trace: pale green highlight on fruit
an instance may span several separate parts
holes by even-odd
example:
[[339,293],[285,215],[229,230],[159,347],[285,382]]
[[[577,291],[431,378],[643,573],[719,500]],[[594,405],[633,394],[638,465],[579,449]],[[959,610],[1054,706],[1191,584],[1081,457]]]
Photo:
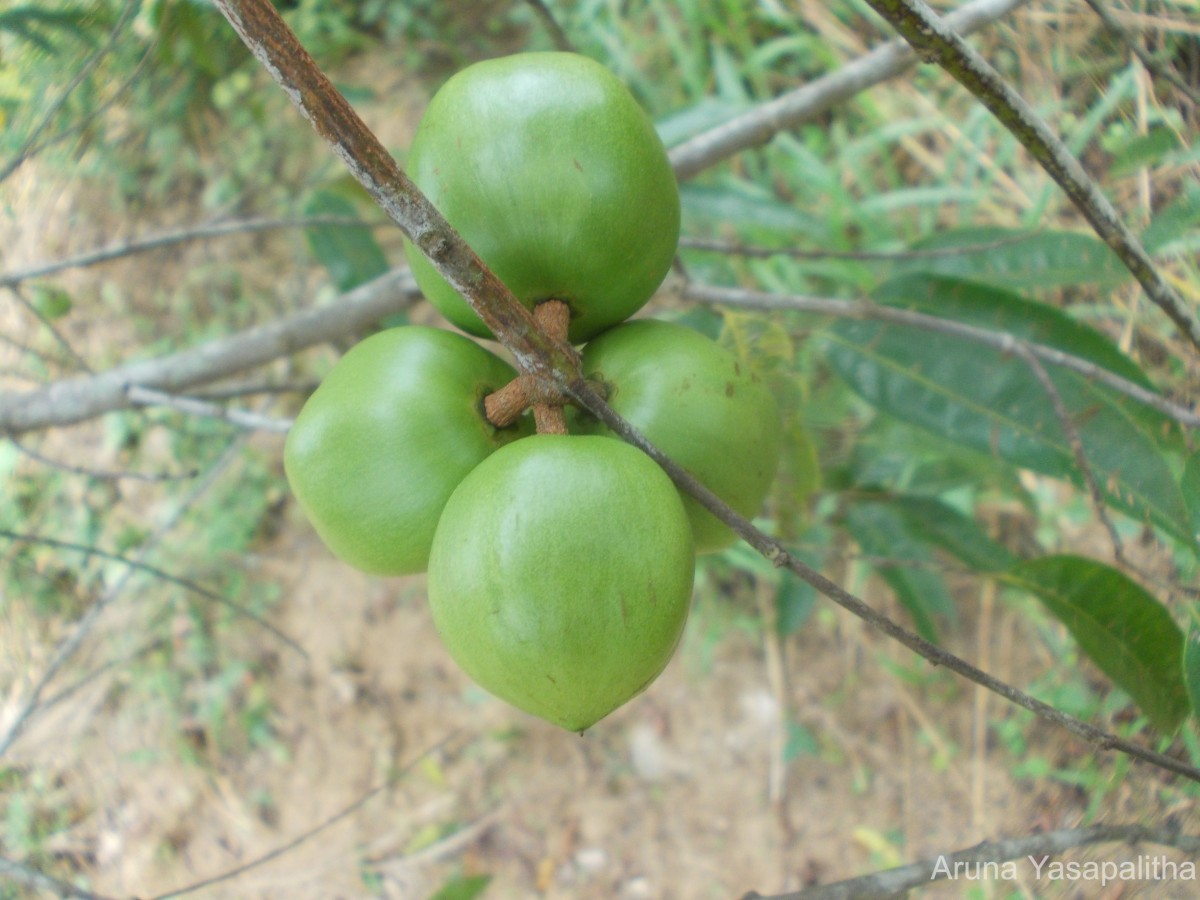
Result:
[[644,690],[663,670],[677,645],[688,613],[694,573],[694,553],[690,526],[674,485],[646,455],[625,444],[602,437],[535,435],[501,448],[466,477],[447,503],[434,539],[429,565],[428,594],[435,625],[454,660],[481,686],[514,706],[573,731],[582,731]]
[[482,398],[516,376],[506,363],[468,339],[447,331],[413,326],[376,333],[353,347],[332,369],[306,403],[286,439],[284,458],[289,485],[318,534],[336,557],[371,574],[394,575],[424,571],[437,520],[448,498],[464,477],[497,448],[529,431],[528,424],[498,431],[483,418]]
[[[583,364],[586,377],[603,381],[609,390],[608,402],[617,413],[745,518],[758,514],[776,474],[782,449],[782,424],[778,404],[767,386],[733,355],[707,337],[682,325],[652,320],[641,320],[616,326],[584,347]],[[684,494],[684,503],[693,526],[697,553],[711,553],[729,546],[737,536],[692,498]],[[601,422],[582,414],[571,425],[573,432],[611,434]]]
[[[563,299],[572,309],[569,338],[577,343],[630,316],[648,300],[669,270],[679,238],[680,204],[676,180],[653,124],[623,84],[603,66],[583,56],[569,53],[526,53],[477,63],[456,74],[437,92],[420,123],[407,160],[408,175],[510,289],[528,308],[545,299]],[[491,336],[480,318],[412,244],[405,244],[409,262],[424,294],[453,324],[475,335]]]

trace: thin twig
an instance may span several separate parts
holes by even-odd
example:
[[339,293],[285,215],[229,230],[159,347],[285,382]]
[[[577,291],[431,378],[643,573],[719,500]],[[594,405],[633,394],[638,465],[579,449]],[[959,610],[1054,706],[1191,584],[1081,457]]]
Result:
[[150,900],[165,900],[190,894],[208,887],[231,880],[282,856],[312,839],[356,812],[377,795],[393,787],[418,764],[427,757],[445,747],[457,734],[455,730],[428,747],[384,781],[372,787],[356,800],[313,827],[265,854],[227,871],[167,893],[155,896]]
[[887,322],[950,335],[989,346],[1003,353],[1013,353],[1019,343],[1039,359],[1063,367],[1159,411],[1185,427],[1200,428],[1200,414],[1160,396],[1155,392],[1084,359],[1045,345],[1020,340],[1008,332],[998,332],[961,322],[898,307],[880,305],[869,302],[803,295],[787,295],[743,289],[727,288],[691,282],[681,288],[683,298],[701,303],[767,310],[787,310],[848,318]]
[[1134,36],[1130,34],[1100,0],[1084,0],[1100,19],[1106,28],[1116,36],[1138,59],[1147,70],[1167,81],[1194,104],[1200,105],[1200,93],[1169,68],[1159,65]]
[[789,247],[768,247],[752,246],[720,240],[682,236],[679,242],[679,248],[720,252],[725,254],[755,258],[767,258],[782,256],[794,259],[811,260],[831,259],[853,261],[896,261],[960,256],[965,254],[983,252],[1008,246],[1038,237],[1036,231],[1011,235],[993,241],[949,247],[898,251],[839,251],[819,249],[801,249]]
[[617,435],[645,452],[663,468],[681,490],[685,491],[775,566],[788,569],[835,603],[936,666],[941,666],[1064,729],[1101,749],[1118,751],[1200,783],[1200,769],[1122,738],[1065,713],[984,671],[900,625],[792,555],[780,542],[768,536],[734,511],[685,470],[659,450],[627,422],[619,417],[585,381],[579,379],[571,385],[571,396],[582,407],[595,416]]
[[[395,270],[335,299],[332,303],[169,355],[124,366],[90,377],[61,380],[28,392],[0,392],[0,436],[77,423],[110,411],[131,408],[128,392],[130,384],[175,394],[263,364],[322,342],[335,341],[363,330],[386,316],[402,310],[420,295],[408,270]],[[682,288],[682,297],[695,302],[769,310],[791,310],[845,318],[879,320],[957,336],[1011,353],[1013,336],[908,310],[857,301],[814,296],[779,294],[721,287],[692,282]],[[1200,414],[1080,358],[1048,346],[1026,343],[1039,359],[1071,370],[1153,408],[1186,427],[1200,428]]]
[[318,66],[269,0],[213,0],[253,54],[376,203],[426,257],[442,277],[469,302],[485,324],[513,354],[519,370],[564,389],[571,379],[579,377],[579,354],[567,344],[553,339],[538,327],[530,310],[524,307],[420,191]]
[[[781,132],[793,129],[864,90],[898,75],[916,63],[916,54],[902,41],[896,40],[881,46],[837,70],[795,90],[754,108],[671,149],[669,156],[679,180],[690,178],[707,168],[742,151],[764,145]],[[1009,14],[1029,0],[975,0],[948,14],[946,22],[965,35]]]
[[1081,436],[1059,391],[1045,368],[1035,355],[1019,342],[1013,350],[1030,368],[1050,400],[1058,422],[1086,485],[1095,514],[1109,534],[1115,560],[1123,566],[1130,567],[1125,557],[1123,541],[1107,511],[1107,502],[1087,455]]
[[1113,205],[1046,121],[955,31],[952,21],[939,17],[923,0],[867,0],[868,4],[892,24],[926,62],[936,62],[980,100],[1041,165],[1143,287],[1147,297],[1161,309],[1196,348],[1200,350],[1200,323],[1169,283],[1161,275],[1140,242],[1121,219]]
[[171,573],[142,561],[95,547],[62,540],[45,535],[17,533],[6,529],[0,529],[0,538],[19,544],[37,544],[118,563],[184,589],[201,597],[224,606],[241,616],[248,619],[269,632],[307,660],[309,655],[297,641],[255,612],[242,604],[186,578]]
[[98,118],[114,105],[137,81],[155,56],[161,36],[160,31],[146,47],[141,58],[123,82],[116,86],[103,101],[89,108],[86,114],[52,135],[31,146],[26,153],[26,159],[39,155],[51,147],[63,142],[86,129]]
[[813,887],[786,894],[768,895],[750,892],[742,900],[873,900],[898,896],[908,891],[951,876],[954,872],[975,871],[985,863],[1001,863],[1014,860],[1028,860],[1035,870],[1045,866],[1047,859],[1075,848],[1104,843],[1136,845],[1145,843],[1177,848],[1192,856],[1200,852],[1200,836],[1185,834],[1170,828],[1155,828],[1139,825],[1098,825],[1084,828],[1066,829],[999,841],[986,841],[970,848],[919,862],[828,885]]
[[102,470],[65,463],[45,456],[20,442],[16,438],[9,436],[8,440],[17,450],[30,459],[42,465],[67,473],[106,481],[133,480],[154,483],[191,479],[198,474],[198,470],[192,469],[176,472],[150,473],[116,470]]
[[1200,769],[1131,742],[1064,713],[985,672],[906,629],[788,553],[780,543],[764,534],[658,449],[611,409],[582,376],[577,353],[546,335],[529,314],[433,208],[323,74],[267,0],[215,0],[250,49],[364,187],[438,270],[464,297],[502,343],[515,355],[521,370],[557,386],[620,437],[649,454],[679,486],[776,566],[785,567],[842,607],[936,665],[940,665],[1104,749],[1114,749],[1199,782]]
[[[0,740],[0,759],[7,752],[39,709],[42,695],[50,683],[65,664],[80,648],[103,612],[124,592],[138,568],[130,565],[105,593],[98,597],[76,623],[71,633],[56,646],[44,670]],[[244,434],[237,436],[230,446],[207,472],[203,478],[154,532],[141,545],[132,560],[141,565],[145,558],[179,522],[189,509],[199,500],[229,463],[233,460],[244,441]]]
[[224,384],[214,387],[197,389],[190,392],[190,396],[202,400],[225,400],[265,394],[279,394],[290,393],[309,394],[316,390],[320,383],[318,379],[312,379],[290,382],[265,381],[256,379]]
[[126,392],[130,403],[139,407],[168,407],[190,415],[222,420],[248,430],[258,430],[286,434],[291,427],[293,421],[226,407],[205,400],[163,392],[131,384]]
[[88,58],[62,92],[49,106],[41,119],[31,132],[25,142],[10,161],[0,171],[0,183],[2,183],[30,157],[39,138],[72,94],[117,44],[124,29],[140,6],[139,0],[127,0],[119,18],[105,43]]
[[45,277],[67,270],[87,267],[129,256],[165,248],[187,242],[281,229],[333,226],[368,229],[391,225],[385,221],[374,222],[354,217],[328,215],[324,216],[276,218],[254,218],[211,223],[147,236],[102,247],[69,258],[38,264],[12,272],[0,274],[0,287],[10,287],[32,279]]
[[19,884],[25,884],[39,891],[52,892],[60,898],[67,898],[67,900],[113,900],[78,887],[69,883],[45,874],[24,863],[0,856],[0,878]]
[[574,51],[573,43],[552,12],[542,0],[525,0],[526,4],[530,7],[546,29],[556,49],[560,51],[569,52]]
[[19,304],[45,328],[74,363],[80,371],[90,374],[94,374],[94,370],[72,345],[47,316],[30,301],[19,287],[14,285],[11,289]]
[[195,385],[204,384],[242,372],[315,345],[363,331],[385,317],[405,309],[419,294],[409,271],[398,268],[335,299],[331,303],[163,357],[123,365],[97,375],[59,380],[37,391],[0,393],[0,435],[13,435],[47,427],[72,424],[133,405],[129,395],[130,386],[172,393],[184,392]]

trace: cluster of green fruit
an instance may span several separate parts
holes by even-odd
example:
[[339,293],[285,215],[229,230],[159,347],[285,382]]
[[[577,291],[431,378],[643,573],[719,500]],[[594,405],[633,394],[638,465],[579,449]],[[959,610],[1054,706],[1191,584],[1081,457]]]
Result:
[[[517,377],[508,364],[468,338],[444,330],[411,326],[378,332],[349,350],[308,400],[286,440],[285,466],[293,491],[323,541],[342,560],[372,574],[428,573],[428,594],[436,627],[453,657],[477,683],[514,705],[573,731],[583,730],[642,691],[659,675],[675,649],[689,609],[696,555],[731,544],[735,535],[691,498],[680,494],[658,465],[583,412],[570,411],[565,434],[535,433],[527,415],[497,425],[485,402]],[[771,392],[714,341],[683,326],[651,320],[623,322],[646,302],[670,268],[678,240],[680,209],[675,179],[653,125],[623,85],[602,66],[574,54],[536,52],[476,64],[451,78],[433,99],[413,141],[409,175],[524,305],[533,308],[550,299],[564,302],[571,318],[562,325],[572,343],[583,343],[583,373],[602,386],[613,408],[740,513],[753,516],[765,498],[781,452],[779,413]],[[490,336],[482,321],[419,252],[410,248],[409,260],[423,293],[453,323],[476,336]]]

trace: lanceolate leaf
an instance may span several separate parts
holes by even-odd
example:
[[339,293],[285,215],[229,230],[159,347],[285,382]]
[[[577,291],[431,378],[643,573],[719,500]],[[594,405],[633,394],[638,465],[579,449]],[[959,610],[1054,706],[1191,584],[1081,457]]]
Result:
[[1166,608],[1144,589],[1117,570],[1090,559],[1065,555],[1044,557],[1015,565],[1004,577],[1006,581],[1033,594],[1068,628],[1085,654],[1120,687],[1124,690],[1159,729],[1169,732],[1176,728],[1190,709],[1182,675],[1184,636]]
[[1183,654],[1183,674],[1186,691],[1193,715],[1200,716],[1200,627],[1194,626],[1186,641]]
[[1010,551],[993,540],[976,521],[935,498],[911,496],[894,496],[890,501],[891,505],[907,522],[910,528],[931,544],[951,554],[970,567],[983,572],[999,572],[1015,564],[1016,559]]
[[953,601],[939,571],[934,567],[928,546],[920,535],[914,532],[905,518],[886,500],[854,502],[846,511],[844,522],[847,529],[866,555],[874,558],[879,576],[886,582],[912,616],[918,632],[931,641],[937,641],[937,621],[938,617],[953,620],[955,611]]
[[1181,488],[1188,510],[1191,529],[1197,540],[1200,541],[1200,451],[1190,456],[1186,463],[1181,481]]
[[894,271],[898,274],[921,272],[970,279],[1012,289],[1042,290],[1081,284],[1117,285],[1128,279],[1129,273],[1112,250],[1102,241],[1090,234],[1061,231],[1026,232],[998,227],[976,227],[941,233],[917,244],[912,249],[918,252],[962,247],[961,253],[916,257],[900,262]]
[[[831,327],[828,359],[839,374],[868,401],[903,420],[1015,466],[1084,484],[1083,476],[1049,394],[1025,360],[948,335],[882,323],[843,320]],[[1177,428],[1165,416],[1087,378],[1046,363],[1047,370],[1079,434],[1092,471],[1113,505],[1142,521],[1155,523],[1189,546],[1193,541],[1187,508],[1166,454],[1179,448]],[[1051,307],[981,284],[913,274],[888,282],[875,294],[875,300],[1002,332],[1064,350],[1137,383],[1149,385],[1141,371],[1103,336]]]
[[1165,208],[1155,216],[1143,234],[1143,242],[1150,253],[1170,252],[1178,248],[1182,251],[1184,245],[1190,243],[1194,245],[1200,238],[1200,185],[1193,184],[1184,188],[1180,195]]

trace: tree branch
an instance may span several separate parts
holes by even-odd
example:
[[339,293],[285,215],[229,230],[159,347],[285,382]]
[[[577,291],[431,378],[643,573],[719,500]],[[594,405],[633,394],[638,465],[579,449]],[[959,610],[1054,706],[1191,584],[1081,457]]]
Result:
[[[741,151],[764,145],[780,132],[792,129],[866,89],[896,76],[913,65],[918,57],[904,41],[896,40],[883,45],[837,70],[793,91],[755,108],[672,148],[669,155],[678,179],[683,180]],[[965,35],[1001,18],[1028,0],[975,0],[949,14],[946,23]]]
[[394,786],[418,764],[447,745],[459,733],[456,729],[422,751],[408,763],[394,771],[391,776],[367,790],[355,800],[316,825],[266,853],[225,872],[151,898],[151,900],[167,900],[193,893],[211,886],[235,879],[245,873],[278,858],[322,833],[347,818],[367,804],[372,798]]
[[569,345],[554,340],[538,328],[531,313],[521,304],[418,189],[312,59],[269,0],[213,0],[253,54],[381,208],[430,261],[437,271],[466,299],[488,327],[514,355],[519,369],[561,387],[579,372],[578,356]]
[[[123,366],[95,376],[64,380],[27,393],[0,393],[0,434],[14,435],[46,427],[68,425],[106,412],[134,407],[132,386],[176,393],[262,364],[319,343],[352,335],[421,296],[407,270],[395,270],[334,300],[328,305],[167,356]],[[682,297],[695,302],[765,310],[787,310],[839,317],[884,321],[956,336],[1013,353],[1016,339],[1011,335],[917,312],[860,301],[812,296],[778,294],[689,282],[682,290]],[[1076,356],[1041,344],[1024,344],[1039,359],[1072,370],[1159,411],[1186,427],[1200,428],[1200,414]]]
[[388,315],[401,310],[420,295],[408,270],[393,270],[323,306],[160,358],[126,364],[96,375],[64,379],[34,391],[0,394],[0,435],[15,435],[45,427],[67,425],[135,405],[129,391],[132,386],[174,394],[269,362],[317,344],[363,330]]
[[52,892],[61,898],[70,898],[70,900],[111,900],[113,899],[77,887],[69,883],[45,874],[19,861],[0,857],[0,877],[19,884],[23,884],[42,892]]
[[235,457],[243,442],[244,435],[239,435],[189,493],[125,563],[127,568],[108,589],[94,601],[75,624],[70,633],[56,645],[43,671],[11,721],[0,736],[0,759],[8,751],[34,716],[42,709],[41,698],[46,689],[62,668],[78,651],[102,614],[124,591],[149,554],[182,519],[186,512],[198,501]]
[[1142,286],[1147,296],[1169,317],[1192,344],[1200,350],[1200,323],[1174,290],[1159,273],[1138,239],[1119,217],[1115,208],[1043,118],[959,35],[949,19],[943,20],[922,0],[867,0],[868,4],[893,25],[925,61],[937,63],[981,101],[1017,139],[1060,186],[1097,233],[1110,246]]
[[205,599],[223,606],[253,622],[270,633],[305,659],[309,660],[309,654],[298,642],[250,608],[219,593],[182,576],[176,575],[142,561],[143,553],[137,559],[94,547],[39,534],[24,534],[0,528],[0,537],[16,544],[35,544],[115,562],[181,588]]
[[1200,836],[1185,834],[1170,828],[1154,828],[1138,825],[1097,826],[1067,829],[1011,839],[984,842],[974,847],[915,863],[828,885],[814,887],[783,895],[764,895],[751,891],[742,900],[859,900],[897,896],[915,888],[924,887],[966,865],[971,872],[986,863],[999,863],[1027,858],[1038,867],[1044,865],[1047,857],[1059,855],[1070,849],[1102,843],[1119,843],[1133,845],[1147,843],[1176,848],[1193,855],[1200,853]]
[[898,624],[794,556],[778,541],[768,536],[733,510],[690,474],[653,445],[639,432],[613,411],[585,380],[579,379],[569,387],[572,398],[620,437],[645,452],[663,468],[681,490],[685,491],[775,566],[787,569],[841,607],[937,666],[941,666],[1064,729],[1101,749],[1113,749],[1200,783],[1200,769],[1117,736],[1063,712],[1006,683]]
[[387,222],[372,222],[345,216],[327,215],[295,218],[253,218],[212,223],[160,233],[109,245],[65,259],[36,264],[21,270],[0,274],[0,288],[13,287],[25,281],[43,277],[71,269],[87,267],[127,256],[159,249],[195,240],[285,228],[303,228],[326,225],[335,225],[350,228],[375,228]]
[[784,567],[847,610],[936,665],[940,665],[1100,747],[1119,751],[1200,782],[1200,769],[1138,745],[1070,716],[998,679],[897,624],[792,555],[779,542],[765,535],[649,442],[628,423],[619,417],[582,377],[574,351],[545,335],[520,305],[403,174],[313,62],[267,0],[215,0],[247,44],[356,177],[446,278],[467,296],[472,305],[501,341],[512,350],[525,371],[545,377],[625,440],[643,450],[662,467],[675,482],[776,566]]
[[801,295],[787,295],[693,283],[689,283],[682,288],[682,297],[693,301],[713,305],[725,305],[764,310],[787,310],[856,319],[882,321],[950,335],[991,347],[1004,353],[1015,353],[1019,345],[1040,360],[1066,368],[1153,408],[1186,427],[1200,428],[1200,414],[1171,401],[1148,389],[1085,360],[1052,347],[1020,340],[1006,332],[999,332],[902,308],[878,305],[870,302]]

